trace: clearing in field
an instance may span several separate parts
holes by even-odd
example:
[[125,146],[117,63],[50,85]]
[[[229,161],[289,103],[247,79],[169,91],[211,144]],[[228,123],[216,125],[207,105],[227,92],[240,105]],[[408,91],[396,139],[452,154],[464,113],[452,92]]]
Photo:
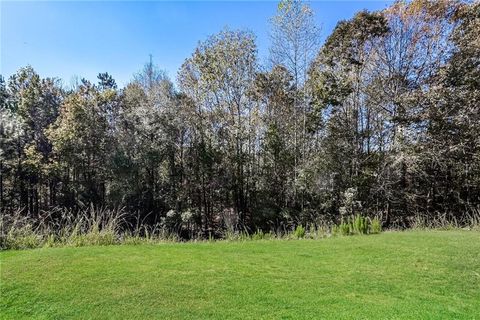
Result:
[[1,319],[148,319],[326,319],[362,318],[393,319],[446,319],[479,319],[480,312],[480,233],[468,231],[412,231],[408,232],[389,232],[379,235],[330,238],[323,240],[285,240],[148,245],[42,249],[19,251],[1,252]]

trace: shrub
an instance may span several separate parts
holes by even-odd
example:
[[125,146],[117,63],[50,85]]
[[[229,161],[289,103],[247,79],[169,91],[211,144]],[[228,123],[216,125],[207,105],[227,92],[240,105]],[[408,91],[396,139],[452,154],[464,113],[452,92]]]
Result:
[[367,234],[368,232],[368,222],[366,218],[361,216],[362,215],[357,215],[353,217],[351,221],[351,228],[355,234]]
[[377,216],[370,221],[370,233],[375,234],[381,233],[382,229],[382,227],[380,219]]
[[265,238],[265,235],[262,230],[257,230],[253,235],[252,233],[251,239],[254,240],[261,240]]
[[305,229],[302,225],[298,225],[294,231],[294,235],[297,239],[301,239],[305,237]]
[[338,226],[338,230],[341,235],[349,235],[351,232],[351,228],[350,223],[343,222]]
[[42,240],[41,236],[36,234],[31,225],[28,224],[19,228],[13,228],[9,230],[2,242],[1,247],[9,249],[24,249],[35,248],[40,246]]
[[339,225],[334,225],[332,228],[332,234],[349,235],[356,234],[381,233],[381,222],[377,217],[371,220],[367,218],[360,215],[349,217],[345,222],[344,218]]
[[319,235],[319,230],[314,226],[316,225],[311,224],[309,228],[309,230],[306,234],[306,238],[313,239],[317,239]]

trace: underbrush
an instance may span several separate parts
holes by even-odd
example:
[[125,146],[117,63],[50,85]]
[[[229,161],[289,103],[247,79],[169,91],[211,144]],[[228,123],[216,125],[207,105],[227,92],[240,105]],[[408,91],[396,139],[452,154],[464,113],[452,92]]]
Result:
[[414,216],[410,219],[410,228],[418,230],[427,230],[431,229],[442,230],[467,229],[471,230],[480,231],[480,209],[476,209],[465,213],[462,218],[458,218],[452,215],[445,213],[436,215],[432,219],[424,215],[418,214]]
[[43,212],[40,216],[35,218],[24,214],[20,209],[11,214],[2,214],[0,221],[0,227],[2,231],[0,237],[0,249],[22,249],[46,247],[72,246],[76,247],[92,245],[132,244],[139,243],[155,242],[160,240],[164,241],[173,238],[164,234],[159,229],[138,224],[133,228],[125,219],[127,215],[122,209],[111,210],[91,207],[78,211],[63,209],[54,209],[47,213]]
[[[359,215],[354,215],[342,218],[338,224],[330,223],[323,221],[306,225],[298,224],[279,232],[257,230],[251,233],[246,230],[234,230],[217,232],[215,238],[210,231],[207,236],[198,233],[186,239],[182,237],[178,229],[172,230],[161,224],[148,225],[139,219],[133,219],[122,209],[111,210],[89,207],[79,211],[63,209],[56,209],[43,213],[37,217],[25,215],[20,209],[11,214],[2,213],[0,220],[0,249],[24,249],[44,247],[56,247],[71,246],[76,247],[94,245],[120,245],[155,244],[167,242],[190,241],[242,241],[283,239],[287,240],[310,239],[314,240],[334,236],[343,236],[377,234],[382,232],[382,219],[377,216],[372,218]],[[460,220],[445,214],[430,219],[424,216],[416,215],[410,219],[408,229],[429,229],[446,230],[464,228],[480,231],[480,211],[473,211]]]
[[381,221],[377,216],[372,219],[359,215],[355,215],[342,220],[339,225],[335,225],[332,229],[332,234],[349,235],[372,234],[379,234],[382,230]]

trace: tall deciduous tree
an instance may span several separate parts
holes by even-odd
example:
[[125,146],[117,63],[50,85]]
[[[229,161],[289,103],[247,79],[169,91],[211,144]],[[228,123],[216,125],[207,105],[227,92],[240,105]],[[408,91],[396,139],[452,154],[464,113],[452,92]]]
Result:
[[[270,58],[273,65],[281,65],[285,66],[292,76],[292,82],[296,92],[294,96],[294,113],[293,117],[294,129],[293,136],[295,149],[294,156],[295,167],[294,170],[294,192],[296,196],[297,190],[297,178],[301,172],[301,168],[306,156],[308,144],[307,137],[307,114],[311,112],[309,100],[309,96],[306,91],[307,87],[304,85],[307,79],[307,73],[310,65],[318,50],[320,37],[319,39],[320,28],[315,24],[313,11],[310,6],[299,0],[281,0],[278,5],[277,13],[271,20],[272,29],[271,36]],[[304,194],[302,192],[302,197],[301,204],[303,209],[303,198]]]
[[[254,80],[257,66],[256,61],[256,47],[253,35],[245,32],[224,30],[199,45],[192,58],[188,59],[183,66],[179,77],[182,90],[186,93],[197,106],[197,113],[205,127],[201,129],[199,140],[207,164],[215,157],[220,157],[220,161],[214,170],[213,176],[215,180],[210,180],[207,186],[202,175],[202,196],[204,204],[203,209],[207,226],[212,223],[214,210],[228,210],[233,209],[241,224],[247,223],[249,193],[251,186],[249,174],[249,161],[252,161],[254,144],[251,135],[253,131],[252,115],[255,111],[249,92]],[[224,205],[215,207],[214,199],[220,199]],[[221,195],[215,191],[220,185]]]

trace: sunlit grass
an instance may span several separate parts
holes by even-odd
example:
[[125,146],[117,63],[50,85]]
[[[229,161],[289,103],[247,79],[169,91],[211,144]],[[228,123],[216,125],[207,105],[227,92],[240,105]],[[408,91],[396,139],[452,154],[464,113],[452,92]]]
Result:
[[455,230],[457,231],[426,231],[388,232],[378,235],[328,238],[321,240],[272,240],[201,243],[171,243],[152,245],[129,245],[51,248],[17,251],[1,252],[1,286],[0,319],[150,319],[335,319],[349,318],[356,319],[476,319],[480,314],[480,232]]

